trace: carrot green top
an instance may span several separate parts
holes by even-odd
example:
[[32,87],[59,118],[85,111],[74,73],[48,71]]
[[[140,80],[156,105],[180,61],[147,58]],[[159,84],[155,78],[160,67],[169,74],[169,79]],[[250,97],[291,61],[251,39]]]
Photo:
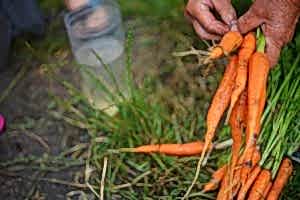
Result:
[[257,37],[256,35],[257,39],[257,52],[259,52],[264,53],[266,44],[266,40],[265,37],[261,31],[259,27],[257,30]]

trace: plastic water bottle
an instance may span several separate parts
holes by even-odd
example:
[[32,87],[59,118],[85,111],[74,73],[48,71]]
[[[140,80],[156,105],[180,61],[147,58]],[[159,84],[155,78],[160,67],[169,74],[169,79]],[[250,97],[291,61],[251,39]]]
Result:
[[[73,52],[75,58],[78,63],[88,66],[91,71],[103,79],[107,86],[113,90],[114,87],[110,78],[104,67],[95,54],[95,53],[101,57],[104,63],[108,65],[113,73],[117,81],[120,86],[124,85],[123,80],[123,75],[125,70],[124,59],[124,44],[125,36],[123,28],[120,10],[118,4],[113,0],[92,0],[89,4],[65,15],[65,22]],[[89,99],[92,103],[100,109],[103,109],[109,106],[109,102],[106,101],[102,92],[97,89],[90,77],[86,74],[82,73],[82,86],[83,92]]]

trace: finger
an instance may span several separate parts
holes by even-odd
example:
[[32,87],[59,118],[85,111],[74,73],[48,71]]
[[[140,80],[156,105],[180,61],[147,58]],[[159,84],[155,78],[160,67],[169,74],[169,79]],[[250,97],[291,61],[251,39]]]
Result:
[[192,15],[191,17],[187,10],[184,10],[184,15],[187,20],[192,23],[193,19],[192,20]]
[[231,27],[233,25],[234,25],[237,20],[237,17],[236,12],[232,5],[230,1],[224,3],[224,1],[216,0],[212,0],[213,3],[215,8],[220,15],[222,19],[225,23]]
[[229,27],[225,24],[217,20],[216,19],[211,12],[209,7],[207,4],[203,3],[200,3],[196,5],[198,6],[194,6],[191,8],[189,8],[189,12],[194,18],[198,20],[198,21],[202,26],[204,28],[209,32],[213,34],[223,35],[229,31]]
[[271,68],[273,68],[277,63],[280,55],[281,47],[274,39],[270,37],[266,37],[266,53],[269,59]]
[[192,20],[193,26],[197,34],[201,39],[206,40],[220,40],[221,38],[221,36],[214,34],[209,33],[199,24],[197,20],[193,20],[193,22]]
[[248,32],[262,24],[264,21],[264,19],[258,15],[255,10],[256,9],[250,8],[251,9],[238,19],[238,25],[239,29],[243,34]]

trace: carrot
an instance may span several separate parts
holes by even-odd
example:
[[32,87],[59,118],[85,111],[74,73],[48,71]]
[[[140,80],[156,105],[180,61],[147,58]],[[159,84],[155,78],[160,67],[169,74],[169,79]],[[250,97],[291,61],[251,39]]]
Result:
[[244,129],[247,127],[247,121],[248,105],[248,94],[247,94],[248,92],[246,87],[245,89],[241,95],[240,99],[241,98],[244,98],[245,100],[245,106],[244,104],[245,108],[243,109],[243,113],[241,115],[241,124]]
[[208,111],[206,122],[207,126],[207,130],[205,136],[205,141],[204,152],[211,143],[215,135],[215,132],[220,121],[225,111],[229,105],[231,96],[233,90],[234,84],[234,80],[233,80],[236,75],[237,57],[238,56],[232,56],[229,63],[226,68],[223,78],[213,98],[212,102]]
[[288,181],[290,176],[292,175],[293,170],[293,166],[291,160],[287,158],[285,158],[282,162],[275,180],[271,189],[268,195],[267,200],[275,200],[279,199],[281,192]]
[[245,184],[241,187],[238,195],[237,200],[241,200],[245,199],[246,196],[248,191],[257,177],[260,173],[261,172],[261,168],[258,166],[256,166],[251,173]]
[[268,184],[268,185],[265,190],[263,194],[262,199],[265,200],[266,199],[268,195],[270,190],[271,190],[272,186],[272,182],[271,180]]
[[122,149],[126,151],[137,153],[159,153],[168,155],[179,156],[190,156],[197,155],[201,154],[202,150],[203,150],[204,144],[202,141],[200,141],[190,143],[182,144],[164,144],[146,145],[134,148]]
[[225,175],[225,176],[222,181],[220,189],[218,193],[217,198],[216,200],[228,200],[229,198],[229,194],[227,190],[227,187],[229,183],[229,176]]
[[217,59],[223,56],[223,55],[227,55],[238,48],[239,48],[242,43],[243,39],[242,35],[238,32],[234,31],[230,31],[224,35],[220,43],[210,51],[208,59],[205,61],[207,62],[210,60]]
[[[269,61],[265,53],[257,52],[252,55],[249,63],[248,94],[248,112],[247,116],[246,143],[245,149],[242,156],[244,164],[250,161],[254,150],[256,145],[256,141],[259,135],[260,125],[261,117],[262,113],[261,108],[265,103],[260,101],[264,100],[265,102],[265,98],[262,98],[265,90],[266,92],[268,74],[270,67]],[[242,170],[243,177],[245,177],[241,180],[244,184],[250,171],[249,167],[244,167]]]
[[[251,163],[243,163],[240,161],[239,160],[239,165],[242,166],[246,165],[251,168],[251,173],[250,177],[254,178],[252,174],[255,173],[253,174],[257,173],[257,165],[261,158],[261,155],[258,149],[256,149],[253,154],[251,161]],[[241,185],[240,177],[242,176],[241,173],[241,168],[240,168],[235,172],[233,181],[234,189],[233,191],[234,197],[237,193]],[[246,182],[242,187],[243,189],[248,191],[249,189],[249,188],[247,190],[247,184]],[[249,187],[250,187],[249,184],[251,183],[248,183],[248,188]],[[247,183],[249,179],[250,179],[249,177],[247,181]],[[245,186],[246,188],[244,188]]]
[[231,115],[230,120],[231,133],[233,141],[232,150],[232,157],[231,159],[234,166],[231,167],[233,167],[235,166],[238,159],[239,152],[242,145],[243,123],[243,121],[245,117],[245,111],[247,108],[247,99],[246,92],[244,92],[244,94],[240,96],[238,103],[239,104],[236,104]]
[[221,182],[225,175],[228,168],[228,166],[226,165],[224,165],[213,173],[212,178],[209,182],[205,184],[203,191],[204,192],[209,192],[217,189],[219,185],[220,181]]
[[[267,97],[266,90],[267,89],[263,89],[259,102],[259,115],[261,116],[263,113]],[[261,124],[259,123],[257,123],[255,131],[257,133],[259,133],[261,128]],[[246,135],[246,141],[248,141],[250,136],[248,135],[251,133],[247,132]]]
[[231,96],[233,90],[234,84],[234,77],[236,76],[237,56],[232,56],[230,59],[229,63],[227,66],[224,74],[220,84],[213,98],[212,102],[208,111],[206,122],[207,126],[207,128],[205,136],[205,143],[204,148],[202,154],[203,158],[208,148],[212,143],[212,141],[215,135],[215,132],[220,121],[225,111],[229,105]]
[[233,89],[234,85],[234,81],[236,74],[237,60],[237,56],[232,56],[227,66],[224,74],[220,84],[213,98],[212,102],[208,111],[206,122],[207,126],[205,137],[205,142],[203,150],[200,158],[198,162],[195,176],[191,185],[182,199],[186,199],[191,191],[197,180],[200,173],[201,166],[204,159],[206,153],[212,143],[218,125],[225,111],[229,105],[231,96]]
[[251,170],[253,170],[253,167],[257,165],[261,159],[261,154],[259,150],[257,149],[259,148],[255,148],[254,152],[253,153],[251,161],[251,165],[249,166],[251,166]]
[[246,92],[244,92],[240,97],[238,103],[235,105],[229,121],[231,128],[231,133],[233,141],[232,148],[231,159],[231,163],[229,172],[230,180],[230,185],[233,185],[234,181],[234,171],[238,161],[239,157],[240,150],[242,145],[243,123],[245,111],[247,107],[246,102],[247,104]]
[[252,156],[251,161],[249,161],[242,163],[242,167],[240,171],[240,175],[241,183],[243,184],[246,182],[243,180],[247,180],[248,174],[244,173],[243,174],[243,170],[247,169],[245,170],[250,173],[253,169],[255,165],[256,166],[259,162],[261,158],[261,155],[259,150],[255,147],[253,147],[253,152]]
[[228,111],[228,115],[226,121],[226,125],[230,117],[232,111],[242,92],[245,90],[247,81],[248,69],[248,63],[251,57],[255,50],[256,46],[256,38],[254,34],[255,33],[249,32],[245,37],[242,44],[238,54],[238,61],[237,74],[235,82],[235,86],[234,90],[232,94],[230,106]]
[[265,169],[261,171],[250,191],[249,195],[248,200],[263,200],[263,196],[264,192],[267,188],[271,179],[271,172],[268,170]]

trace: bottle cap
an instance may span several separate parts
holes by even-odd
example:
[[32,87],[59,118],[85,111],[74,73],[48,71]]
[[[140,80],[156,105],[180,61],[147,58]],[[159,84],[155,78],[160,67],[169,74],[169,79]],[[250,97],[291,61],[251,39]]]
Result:
[[121,15],[117,4],[109,3],[102,3],[95,6],[88,5],[78,10],[67,13],[65,17],[65,21],[67,28],[71,32],[72,36],[78,39],[84,39],[82,40],[98,37],[107,34],[111,33],[115,28],[119,26],[121,22]]

